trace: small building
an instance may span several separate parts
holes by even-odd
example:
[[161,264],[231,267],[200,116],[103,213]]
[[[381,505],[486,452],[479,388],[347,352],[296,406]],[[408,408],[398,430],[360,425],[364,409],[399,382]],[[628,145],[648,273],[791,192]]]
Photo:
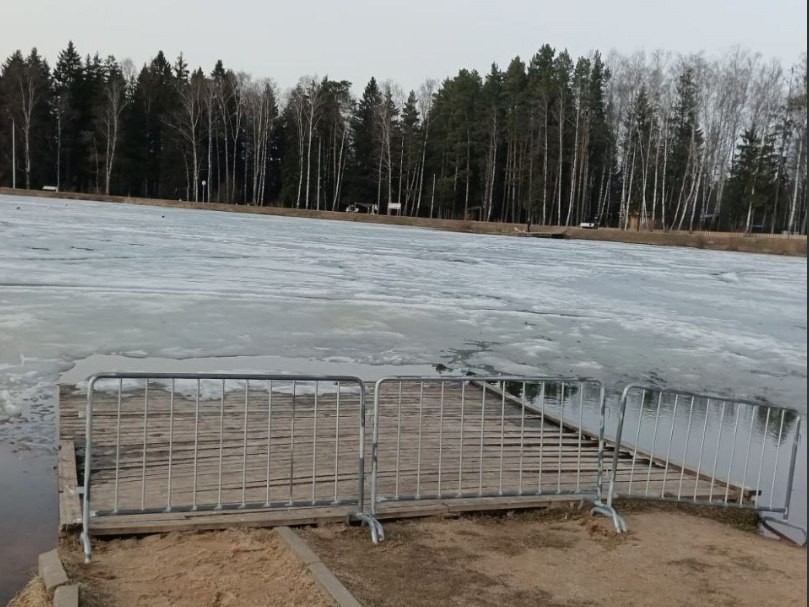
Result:
[[648,214],[642,217],[640,213],[634,212],[629,214],[627,229],[637,231],[654,231],[654,225],[651,218]]

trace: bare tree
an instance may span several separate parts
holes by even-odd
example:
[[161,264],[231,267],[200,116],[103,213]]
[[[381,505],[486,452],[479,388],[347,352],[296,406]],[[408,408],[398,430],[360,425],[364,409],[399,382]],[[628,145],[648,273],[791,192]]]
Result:
[[191,76],[190,80],[178,82],[179,109],[176,117],[170,124],[180,135],[187,147],[186,152],[191,157],[191,171],[189,177],[192,182],[190,189],[193,193],[194,202],[199,202],[199,190],[200,164],[199,159],[200,137],[200,127],[206,94],[206,80],[201,70],[197,70]]
[[316,76],[310,76],[302,79],[301,84],[306,111],[307,140],[306,169],[305,208],[309,208],[310,201],[311,167],[311,153],[313,134],[321,117],[321,109],[325,102],[322,83],[318,80]]
[[104,81],[102,86],[100,104],[97,113],[98,130],[104,146],[104,192],[109,196],[111,179],[116,156],[116,151],[119,139],[121,116],[126,103],[126,96],[127,82],[120,67],[113,57],[108,57],[104,66]]
[[[434,79],[429,78],[420,86],[419,93],[419,99],[418,103],[423,127],[423,132],[421,164],[419,175],[418,195],[415,214],[418,215],[420,210],[422,197],[426,154],[429,137],[430,120],[437,83]],[[432,209],[430,215],[432,218]]]
[[251,184],[252,202],[259,205],[263,205],[265,201],[266,181],[269,162],[270,141],[278,113],[274,88],[270,81],[265,80],[257,83],[247,83],[244,93],[246,113],[246,120],[249,131],[248,146],[248,153],[253,162]]
[[304,169],[304,147],[306,139],[306,124],[305,115],[306,101],[304,91],[300,83],[296,87],[289,92],[287,100],[287,108],[290,113],[296,128],[299,172],[296,199],[296,208],[300,208]]
[[[386,82],[382,87],[383,93],[381,101],[376,108],[376,118],[378,129],[380,148],[379,181],[378,191],[381,190],[383,168],[386,175],[387,197],[387,206],[392,202],[392,179],[394,167],[392,156],[392,144],[395,126],[395,119],[398,112],[394,98],[397,94],[401,96],[390,82]],[[382,197],[378,196],[378,204]]]
[[47,90],[48,84],[48,73],[47,66],[34,48],[25,60],[19,52],[15,53],[7,63],[5,77],[9,87],[9,94],[12,110],[18,118],[19,127],[23,136],[23,141],[25,172],[25,185],[26,189],[31,189],[32,159],[32,150],[31,135],[35,120],[36,110],[42,101]]

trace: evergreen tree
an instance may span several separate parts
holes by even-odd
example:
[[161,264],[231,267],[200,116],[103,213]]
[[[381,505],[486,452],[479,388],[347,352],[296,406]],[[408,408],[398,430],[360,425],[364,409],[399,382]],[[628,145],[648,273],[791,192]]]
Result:
[[673,220],[677,221],[679,214],[678,229],[682,226],[689,203],[689,195],[694,189],[699,169],[699,161],[703,137],[698,121],[697,87],[693,67],[686,65],[680,74],[677,85],[677,98],[672,120],[673,134],[668,170],[668,180],[671,190],[666,195],[676,205]]
[[767,209],[772,207],[776,190],[777,159],[773,136],[761,137],[753,127],[744,131],[734,156],[728,186],[725,191],[732,229],[739,231],[746,231],[750,225],[758,225],[763,222],[763,216]]
[[362,96],[358,103],[351,122],[352,142],[351,170],[352,178],[346,185],[352,202],[377,203],[378,162],[380,158],[378,140],[378,130],[376,116],[377,107],[382,103],[382,96],[376,80],[372,77],[366,86]]
[[81,186],[79,175],[84,158],[79,135],[82,129],[80,122],[82,117],[80,105],[84,91],[84,68],[81,58],[72,41],[69,41],[66,49],[60,52],[53,74],[54,84],[54,112],[57,124],[56,141],[57,186],[64,190],[78,190]]
[[603,63],[600,53],[595,52],[590,76],[587,113],[589,125],[589,174],[591,180],[588,185],[589,193],[585,198],[585,206],[583,210],[583,217],[586,222],[597,222],[599,208],[607,193],[607,186],[613,167],[613,159],[614,139],[607,118],[605,98],[605,90],[610,77],[610,73]]
[[14,122],[16,139],[19,143],[19,160],[15,169],[23,176],[22,183],[27,188],[38,187],[45,183],[52,183],[54,176],[53,166],[51,162],[53,158],[51,114],[52,93],[50,69],[46,61],[38,53],[34,47],[25,58],[20,51],[16,51],[3,65],[0,75],[2,91],[6,107]]

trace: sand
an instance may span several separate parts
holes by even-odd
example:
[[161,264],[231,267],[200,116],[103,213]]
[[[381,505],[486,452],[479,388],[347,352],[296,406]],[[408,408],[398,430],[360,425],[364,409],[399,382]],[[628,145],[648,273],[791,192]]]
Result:
[[[505,607],[632,607],[806,605],[807,549],[761,536],[755,532],[755,514],[679,507],[631,508],[623,508],[631,533],[616,536],[609,520],[574,509],[563,509],[387,522],[385,543],[373,546],[366,528],[336,524],[297,531],[354,595],[367,607],[451,605]],[[273,530],[252,529],[215,532],[177,533],[95,542],[93,564],[85,567],[77,540],[64,542],[59,549],[70,579],[80,583],[82,606],[138,607],[321,606],[334,605]],[[13,607],[44,607],[42,583],[36,578],[9,604]]]
[[375,547],[369,543],[366,530],[336,526],[305,530],[301,534],[354,595],[368,607],[448,605],[578,607],[601,605],[607,607],[713,605],[725,606],[806,605],[806,550],[710,519],[672,510],[628,514],[629,534],[617,536],[606,519],[568,512],[516,514],[510,517],[465,517],[452,520],[425,519],[386,524],[387,541]]
[[324,607],[333,605],[309,575],[305,567],[273,531],[260,529],[247,531],[235,530],[200,533],[174,533],[94,543],[93,561],[89,567],[83,566],[78,545],[64,546],[60,552],[70,579],[81,584],[81,605],[88,607],[242,607],[301,606]]

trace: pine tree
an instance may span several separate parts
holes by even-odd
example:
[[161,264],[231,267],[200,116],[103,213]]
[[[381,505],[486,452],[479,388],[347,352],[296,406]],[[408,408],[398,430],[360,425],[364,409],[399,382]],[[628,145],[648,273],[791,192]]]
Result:
[[703,136],[698,121],[697,87],[693,67],[685,66],[680,75],[677,86],[677,99],[672,120],[673,128],[673,136],[669,161],[667,180],[671,188],[667,198],[676,203],[673,220],[677,221],[678,215],[677,229],[681,228],[690,202],[689,195],[695,188],[698,173],[700,169],[699,161],[703,140]]
[[420,122],[418,107],[418,102],[415,92],[411,90],[402,109],[401,126],[401,150],[399,180],[399,200],[402,204],[402,213],[406,215],[413,215],[415,211],[420,156],[419,152]]
[[531,103],[536,109],[537,135],[536,140],[537,154],[541,159],[541,172],[539,178],[539,184],[541,188],[541,196],[537,194],[536,209],[541,208],[540,220],[543,225],[548,223],[551,217],[552,193],[551,189],[552,177],[552,166],[550,157],[553,143],[550,133],[552,122],[552,108],[556,94],[554,84],[554,70],[555,50],[545,43],[533,57],[528,69]]
[[558,54],[554,62],[554,78],[553,85],[556,95],[556,122],[558,147],[556,151],[556,167],[557,171],[555,187],[556,193],[556,222],[558,226],[562,224],[563,201],[565,192],[564,167],[569,164],[570,150],[569,142],[570,138],[569,130],[571,95],[570,85],[573,63],[566,49]]
[[376,115],[376,108],[382,103],[382,96],[376,81],[373,76],[366,86],[352,118],[352,155],[351,159],[352,179],[348,185],[352,201],[368,203],[376,202],[378,170],[377,165],[380,157],[379,152]]
[[501,147],[502,133],[504,120],[503,115],[503,75],[496,64],[492,64],[490,71],[487,75],[481,90],[481,106],[480,119],[484,122],[481,126],[483,136],[480,142],[485,149],[485,156],[483,162],[483,183],[481,220],[490,221],[493,215],[498,171],[498,157],[502,156]]
[[585,198],[585,206],[583,210],[583,217],[586,221],[596,223],[600,214],[599,209],[608,193],[608,182],[613,169],[614,147],[614,139],[606,116],[605,90],[610,78],[610,73],[603,63],[600,52],[594,54],[590,77],[587,112],[589,123],[589,173],[592,181],[588,184],[589,193]]
[[79,121],[81,113],[79,107],[84,85],[84,68],[81,58],[71,40],[66,49],[60,52],[53,74],[54,84],[54,111],[57,125],[56,138],[57,188],[71,190],[80,189],[79,174],[83,158],[82,149],[79,142],[79,135],[81,128]]
[[[725,193],[727,200],[725,206],[729,210],[731,224],[735,230],[748,229],[747,226],[753,224],[757,225],[756,219],[763,221],[763,215],[772,207],[776,190],[777,156],[775,152],[773,136],[761,137],[753,127],[744,131],[735,153],[728,184]],[[747,221],[751,213],[753,221]]]

